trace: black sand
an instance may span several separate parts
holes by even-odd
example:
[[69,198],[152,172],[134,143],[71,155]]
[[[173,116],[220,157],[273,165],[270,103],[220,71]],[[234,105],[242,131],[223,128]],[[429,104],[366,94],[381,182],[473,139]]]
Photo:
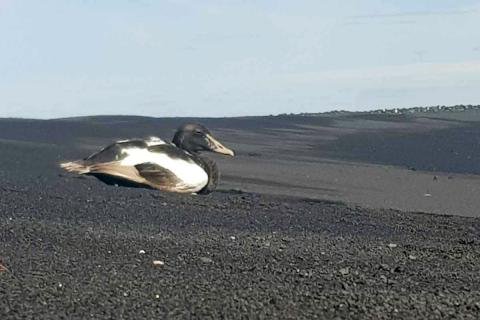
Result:
[[[209,196],[183,196],[160,193],[152,190],[110,187],[90,177],[78,177],[60,172],[57,166],[58,161],[76,159],[117,138],[151,135],[168,136],[184,119],[160,120],[130,117],[110,117],[46,121],[2,119],[0,125],[0,256],[5,270],[0,269],[0,319],[149,318],[258,318],[421,319],[478,319],[480,315],[480,227],[477,196],[480,149],[478,143],[478,113],[393,116],[385,115],[361,115],[306,117],[279,117],[202,120],[220,139],[240,153],[236,159],[215,158],[223,170],[224,179],[219,191]],[[155,259],[164,264],[154,266]]]

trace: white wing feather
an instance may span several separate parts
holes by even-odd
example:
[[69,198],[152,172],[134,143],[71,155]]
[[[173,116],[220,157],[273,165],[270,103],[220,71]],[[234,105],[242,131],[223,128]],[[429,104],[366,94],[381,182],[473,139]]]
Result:
[[166,154],[151,152],[149,150],[140,148],[126,148],[121,151],[127,155],[121,162],[121,165],[126,166],[134,166],[143,163],[153,163],[168,170],[177,176],[181,181],[180,186],[188,188],[201,186],[202,187],[208,183],[208,176],[204,169],[197,164],[192,160],[188,161],[183,159],[173,158],[170,157]]

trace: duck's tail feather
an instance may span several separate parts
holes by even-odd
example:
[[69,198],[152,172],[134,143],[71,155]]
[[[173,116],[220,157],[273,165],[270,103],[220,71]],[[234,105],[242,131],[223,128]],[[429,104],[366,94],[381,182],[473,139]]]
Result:
[[87,165],[81,160],[78,161],[68,162],[60,164],[60,167],[69,172],[81,174],[85,174],[90,172],[90,166]]

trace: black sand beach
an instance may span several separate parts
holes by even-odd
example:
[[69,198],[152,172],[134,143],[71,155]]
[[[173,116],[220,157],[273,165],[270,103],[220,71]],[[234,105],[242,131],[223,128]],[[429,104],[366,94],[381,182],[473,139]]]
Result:
[[478,319],[480,315],[480,179],[480,111],[471,110],[462,112],[417,113],[404,115],[372,114],[343,114],[215,119],[194,119],[207,125],[221,141],[236,150],[238,157],[230,159],[213,156],[222,171],[223,178],[218,192],[207,196],[187,196],[167,194],[152,190],[108,186],[91,177],[80,177],[62,172],[57,166],[60,161],[81,158],[116,139],[154,135],[170,139],[176,126],[193,119],[155,119],[138,117],[94,117],[52,120],[0,119],[0,319],[241,318],[411,319]]

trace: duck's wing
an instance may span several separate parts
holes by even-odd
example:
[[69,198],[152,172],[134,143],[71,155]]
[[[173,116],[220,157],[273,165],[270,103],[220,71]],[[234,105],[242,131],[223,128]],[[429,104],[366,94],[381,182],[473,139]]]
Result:
[[125,150],[136,149],[147,149],[151,146],[155,146],[167,143],[157,137],[150,137],[145,139],[133,139],[117,141],[92,154],[85,158],[80,160],[69,162],[61,163],[60,166],[67,171],[82,174],[97,173],[102,174],[113,175],[112,172],[121,172],[122,176],[127,175],[132,176],[132,172],[126,173],[124,168],[119,168],[121,165],[121,161],[125,159],[128,155]]
[[194,161],[191,155],[171,144],[159,145],[151,146],[146,149],[125,149],[128,156],[121,161],[122,165],[130,165],[135,167],[143,178],[156,188],[161,189],[166,189],[178,192],[196,192],[202,189],[208,182],[209,178],[207,173],[198,163]]
[[147,162],[138,164],[133,166],[127,166],[123,165],[118,161],[115,162],[99,163],[93,165],[89,167],[89,173],[98,176],[108,176],[152,187],[153,188],[167,191],[186,192],[193,192],[191,186],[186,185],[173,173],[171,171],[156,164]]
[[140,184],[149,185],[148,181],[140,175],[138,170],[132,166],[124,166],[118,161],[112,161],[114,162],[97,163],[92,165],[88,167],[88,173],[93,175],[97,175],[103,176],[105,175],[114,177],[120,179],[126,180]]
[[145,139],[135,139],[123,140],[117,141],[105,147],[99,151],[92,154],[84,159],[83,158],[83,162],[87,165],[98,163],[107,163],[124,160],[125,156],[125,150],[135,148],[146,149],[152,146],[156,146],[166,144],[166,142],[161,139],[157,137],[150,137]]
[[135,168],[140,176],[144,179],[148,185],[157,189],[169,191],[182,192],[197,192],[195,186],[188,185],[184,183],[180,178],[171,171],[154,163],[143,163],[135,166]]

